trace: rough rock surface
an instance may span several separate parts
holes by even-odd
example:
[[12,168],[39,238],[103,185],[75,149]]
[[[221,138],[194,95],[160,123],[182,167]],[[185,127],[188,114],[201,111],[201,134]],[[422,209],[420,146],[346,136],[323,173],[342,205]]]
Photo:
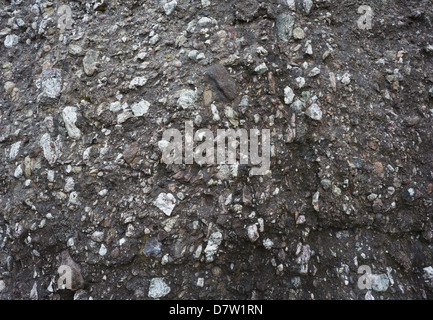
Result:
[[[82,0],[78,1],[0,0],[0,299],[433,299],[433,8],[431,0],[313,0],[165,0]],[[163,164],[160,143],[164,129],[182,129],[186,120],[194,121],[195,128],[271,129],[271,168],[264,176],[249,176],[249,165]],[[59,272],[67,266],[73,270],[74,286],[59,286]],[[371,29],[363,18],[358,9],[362,4],[371,6]],[[372,274],[368,281],[360,283],[359,267],[368,265]]]

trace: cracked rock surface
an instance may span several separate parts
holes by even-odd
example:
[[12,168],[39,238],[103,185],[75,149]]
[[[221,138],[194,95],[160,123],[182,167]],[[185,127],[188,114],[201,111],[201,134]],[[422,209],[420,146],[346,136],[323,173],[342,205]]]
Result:
[[[433,299],[433,8],[432,0],[380,0],[376,1],[338,0],[111,0],[50,1],[42,0],[0,0],[0,299],[428,299]],[[263,175],[250,175],[251,166],[238,162],[232,165],[170,164],[162,162],[164,130],[184,130],[186,121],[192,121],[195,129],[204,128],[216,133],[218,129],[269,129],[271,133],[271,168]],[[371,29],[357,23],[363,16],[357,9],[362,5],[371,6]],[[367,265],[372,274],[366,277],[359,270]]]

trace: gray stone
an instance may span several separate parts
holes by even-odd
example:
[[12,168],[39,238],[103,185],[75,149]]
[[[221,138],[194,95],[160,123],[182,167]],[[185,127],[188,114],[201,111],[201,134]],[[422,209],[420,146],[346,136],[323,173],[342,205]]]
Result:
[[306,13],[309,14],[313,5],[313,0],[303,0],[303,6]]
[[72,44],[71,45],[70,43],[68,52],[73,55],[79,56],[83,54],[83,48],[80,46]]
[[170,193],[160,193],[157,198],[154,202],[154,205],[159,208],[162,212],[168,216],[170,216],[175,207],[177,203],[177,202],[174,196]]
[[152,280],[151,278],[148,294],[149,297],[154,299],[158,299],[163,297],[169,294],[171,290],[169,286],[166,284],[162,278],[153,278]]
[[106,255],[108,250],[107,249],[105,245],[103,244],[101,244],[100,248],[98,252],[98,253],[100,256],[104,256]]
[[387,275],[388,274],[372,274],[371,277],[371,285],[373,290],[377,292],[384,292],[388,289],[389,285],[389,279]]
[[19,141],[15,143],[11,146],[9,153],[9,159],[11,160],[15,160],[15,159],[18,155],[22,142],[20,141]]
[[60,156],[61,154],[61,145],[59,141],[53,141],[48,133],[45,133],[41,138],[39,143],[42,148],[44,156],[46,159],[51,165],[55,163]]
[[145,85],[147,82],[147,78],[143,76],[139,77],[136,77],[131,81],[129,85],[129,89],[136,89],[137,87],[141,87]]
[[198,51],[196,50],[191,50],[188,54],[188,58],[193,59],[191,60],[195,60],[197,59]]
[[143,254],[148,257],[153,257],[160,258],[162,255],[162,243],[158,241],[158,239],[154,237],[152,238],[147,239],[145,246],[142,250]]
[[305,114],[309,117],[315,120],[320,121],[322,120],[323,113],[319,106],[317,104],[313,104],[306,110]]
[[217,253],[219,246],[221,243],[223,239],[221,232],[215,232],[210,235],[208,242],[204,252],[205,252],[206,256],[206,260],[209,262],[213,261],[213,256]]
[[195,108],[195,104],[198,97],[196,91],[188,89],[184,89],[186,90],[181,90],[179,93],[179,97],[177,101],[177,105],[183,109],[188,109]]
[[332,181],[328,179],[323,179],[322,181],[321,179],[321,184],[324,190],[329,190],[332,185]]
[[167,15],[171,15],[175,9],[177,5],[177,1],[174,0],[165,4],[164,5],[163,7],[166,14]]
[[9,35],[7,35],[4,41],[4,46],[7,48],[11,48],[17,45],[19,40],[19,37],[17,35],[11,34]]
[[91,76],[97,71],[98,62],[99,52],[93,50],[89,50],[86,54],[83,60],[83,65],[86,75]]
[[289,104],[288,105],[292,103],[295,97],[295,95],[293,91],[290,87],[285,87],[284,92],[284,100],[285,104]]
[[141,100],[140,102],[136,103],[134,103],[131,107],[131,109],[135,117],[139,117],[144,115],[148,113],[149,108],[150,104],[149,102],[145,100]]
[[310,77],[314,77],[320,74],[320,69],[317,67],[313,68],[309,73],[308,76]]
[[47,97],[50,98],[59,98],[62,87],[62,79],[61,70],[57,69],[44,68],[41,77],[41,84],[42,94]]
[[259,65],[255,68],[255,72],[259,74],[263,74],[268,71],[268,67],[267,67],[266,63],[263,63]]
[[99,243],[103,241],[104,237],[104,232],[100,231],[96,231],[92,233],[91,238],[93,241],[98,242],[99,242]]
[[77,108],[75,107],[65,107],[62,113],[63,120],[65,124],[68,134],[72,139],[80,139],[81,135],[81,131],[76,127],[77,115]]
[[290,38],[292,36],[294,24],[295,22],[295,17],[291,15],[287,14],[280,14],[279,16],[278,14],[276,25],[277,29],[277,33],[278,39],[282,40],[287,42]]

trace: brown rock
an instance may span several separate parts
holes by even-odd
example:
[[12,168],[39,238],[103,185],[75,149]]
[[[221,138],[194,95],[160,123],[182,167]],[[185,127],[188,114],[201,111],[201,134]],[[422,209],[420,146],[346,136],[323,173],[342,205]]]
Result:
[[207,74],[211,80],[215,83],[216,86],[228,100],[234,100],[237,96],[236,82],[231,76],[224,66],[219,64],[215,64],[207,69]]
[[376,162],[374,163],[375,171],[377,174],[381,174],[382,173],[384,169],[382,163],[378,162]]
[[137,142],[133,142],[126,148],[123,154],[125,161],[129,164],[131,164],[136,156],[138,152],[139,148],[139,146]]

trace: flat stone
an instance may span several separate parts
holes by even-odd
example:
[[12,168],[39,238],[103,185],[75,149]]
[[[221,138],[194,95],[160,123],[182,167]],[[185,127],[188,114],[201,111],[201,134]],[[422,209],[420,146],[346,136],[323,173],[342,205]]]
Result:
[[224,66],[219,64],[215,64],[207,69],[207,74],[210,79],[214,81],[218,89],[221,90],[225,97],[230,100],[234,100],[237,96],[237,92],[236,83]]
[[257,72],[259,74],[263,74],[268,71],[268,67],[267,67],[266,63],[263,63],[261,64],[255,68],[255,72]]
[[9,159],[11,160],[15,160],[15,159],[18,155],[22,142],[20,141],[19,141],[15,143],[11,146],[9,153]]
[[295,17],[291,15],[287,14],[279,14],[277,18],[276,26],[277,30],[277,36],[279,40],[282,40],[286,42],[289,41],[290,37],[292,36],[294,24],[295,22]]
[[161,298],[169,294],[171,290],[169,286],[165,283],[163,279],[159,278],[153,278],[152,280],[151,278],[148,294],[149,297],[155,299]]
[[313,68],[309,73],[308,76],[310,77],[314,77],[320,74],[321,71],[320,70],[318,67]]
[[145,246],[142,250],[143,254],[148,257],[153,257],[160,258],[162,255],[162,243],[158,241],[158,239],[154,237],[152,238],[147,239]]
[[141,100],[140,102],[136,103],[134,103],[131,107],[131,109],[135,117],[139,117],[144,115],[148,112],[150,104],[149,102],[145,100]]
[[162,212],[168,216],[170,216],[172,212],[175,207],[177,202],[174,196],[170,193],[160,193],[156,200],[154,201],[154,205],[159,208]]
[[136,77],[131,81],[129,85],[129,89],[136,89],[137,87],[141,87],[145,85],[147,82],[147,78],[142,76],[143,77]]

